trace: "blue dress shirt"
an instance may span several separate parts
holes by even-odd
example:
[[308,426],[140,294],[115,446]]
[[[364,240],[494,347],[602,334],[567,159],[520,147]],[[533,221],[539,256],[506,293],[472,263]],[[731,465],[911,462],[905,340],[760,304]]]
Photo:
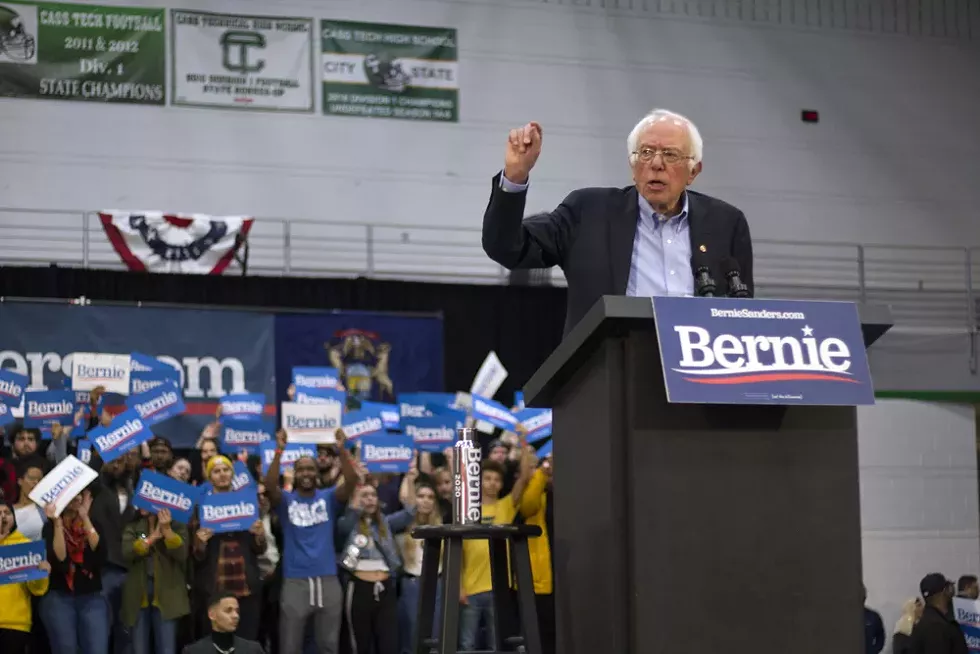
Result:
[[[639,209],[626,295],[643,297],[664,296],[694,296],[694,281],[691,266],[691,250],[688,213],[689,207],[688,196],[686,191],[682,197],[682,210],[678,215],[670,218],[656,213],[645,198],[638,196]],[[528,189],[528,184],[515,184],[501,174],[501,189],[507,192],[522,192]]]

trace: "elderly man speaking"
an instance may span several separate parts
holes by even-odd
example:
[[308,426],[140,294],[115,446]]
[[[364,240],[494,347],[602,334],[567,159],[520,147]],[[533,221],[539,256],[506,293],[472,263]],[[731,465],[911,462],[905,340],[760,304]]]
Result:
[[647,297],[695,295],[693,260],[698,267],[707,266],[716,283],[716,295],[728,294],[726,276],[736,265],[749,294],[753,292],[751,237],[745,215],[731,204],[688,189],[702,170],[703,141],[697,128],[687,117],[657,108],[638,122],[626,141],[634,185],[622,188],[585,188],[572,191],[554,211],[523,218],[530,173],[541,152],[543,131],[534,121],[509,133],[503,170],[493,179],[493,188],[483,225],[483,248],[490,258],[509,269],[561,267],[569,284],[565,330],[566,335],[602,295],[623,295]]

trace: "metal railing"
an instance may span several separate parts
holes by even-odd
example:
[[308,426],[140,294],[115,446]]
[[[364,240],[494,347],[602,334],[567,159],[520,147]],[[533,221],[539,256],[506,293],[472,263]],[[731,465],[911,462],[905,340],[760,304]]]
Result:
[[[974,289],[980,281],[980,248],[876,245],[839,242],[801,242],[758,239],[754,241],[756,294],[771,297],[850,300],[889,304],[899,325],[945,330],[975,331],[978,311]],[[331,276],[495,284],[507,283],[509,272],[490,260],[482,249],[479,229],[257,218],[249,235],[248,273],[252,275]],[[15,265],[50,265],[121,269],[125,267],[104,235],[97,212],[0,208],[0,263]],[[551,271],[551,283],[561,286],[566,283],[559,269]]]

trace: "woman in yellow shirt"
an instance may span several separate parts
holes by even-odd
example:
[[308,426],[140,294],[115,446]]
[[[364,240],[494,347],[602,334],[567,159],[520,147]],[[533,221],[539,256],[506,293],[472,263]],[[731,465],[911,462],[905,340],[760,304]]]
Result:
[[[0,585],[0,651],[4,654],[25,654],[31,641],[32,616],[31,603],[31,595],[42,596],[48,591],[49,577],[37,580],[19,583]],[[0,547],[30,542],[26,537],[16,530],[16,520],[13,508],[10,504],[0,504]],[[50,573],[50,564],[45,560],[40,563],[38,567],[46,572]]]

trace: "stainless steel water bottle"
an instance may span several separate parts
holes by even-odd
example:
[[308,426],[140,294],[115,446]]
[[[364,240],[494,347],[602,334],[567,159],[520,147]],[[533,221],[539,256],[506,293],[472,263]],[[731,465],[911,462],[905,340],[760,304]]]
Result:
[[459,525],[476,525],[482,522],[482,455],[479,444],[473,440],[475,429],[468,427],[457,428],[457,441],[454,446],[453,455],[453,523]]

